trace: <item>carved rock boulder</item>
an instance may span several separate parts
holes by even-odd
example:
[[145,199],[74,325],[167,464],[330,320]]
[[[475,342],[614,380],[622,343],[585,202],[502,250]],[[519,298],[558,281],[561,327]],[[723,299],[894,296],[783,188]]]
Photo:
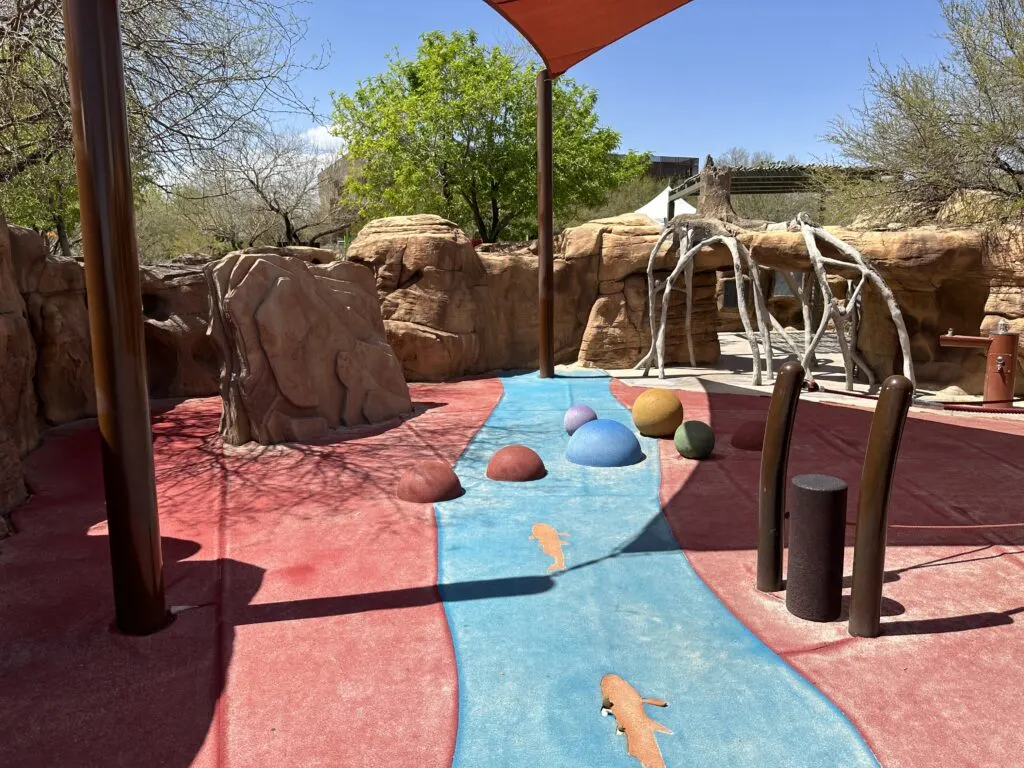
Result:
[[231,255],[205,267],[212,300],[210,333],[221,352],[222,435],[228,443],[306,441],[325,437],[331,429],[384,422],[411,411],[409,391],[400,364],[386,339],[372,272],[361,265],[339,262],[317,266],[296,258],[271,253]]
[[[26,492],[21,473],[20,458],[35,446],[38,438],[36,418],[36,401],[33,380],[36,363],[36,350],[31,333],[25,305],[17,286],[11,256],[11,243],[6,223],[0,215],[0,514],[24,500]],[[5,534],[0,526],[0,539]]]
[[216,394],[218,390],[219,352],[207,332],[209,315],[209,289],[202,267],[176,264],[142,266],[140,271],[149,393],[154,398],[199,397]]
[[37,352],[35,383],[41,416],[50,424],[59,424],[94,415],[96,408],[84,271],[78,261],[50,256],[42,236],[31,230],[11,225],[10,236],[14,266],[19,289],[23,295]]

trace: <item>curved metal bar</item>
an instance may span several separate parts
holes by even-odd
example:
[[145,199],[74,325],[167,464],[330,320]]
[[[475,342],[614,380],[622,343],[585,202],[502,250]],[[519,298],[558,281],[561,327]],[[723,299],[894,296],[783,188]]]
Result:
[[888,504],[902,435],[914,391],[914,384],[905,376],[896,375],[888,377],[882,387],[871,424],[860,486],[853,569],[849,629],[851,635],[862,637],[874,637],[879,636],[886,541]]
[[757,570],[757,589],[766,592],[776,592],[783,590],[783,539],[786,481],[790,443],[801,389],[805,374],[803,366],[793,360],[781,366],[776,379],[766,424],[762,455],[759,494]]

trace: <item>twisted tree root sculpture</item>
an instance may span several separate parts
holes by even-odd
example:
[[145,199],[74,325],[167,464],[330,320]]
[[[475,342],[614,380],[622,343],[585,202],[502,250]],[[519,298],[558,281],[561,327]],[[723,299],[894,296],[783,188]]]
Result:
[[[878,273],[857,250],[812,221],[806,213],[800,213],[788,226],[788,230],[802,232],[815,282],[805,279],[798,288],[795,272],[780,271],[795,297],[799,295],[804,325],[803,349],[769,311],[761,284],[760,267],[747,249],[735,236],[717,234],[694,243],[696,230],[684,221],[667,223],[652,251],[647,265],[648,301],[651,332],[651,347],[643,359],[633,366],[647,376],[656,359],[660,378],[665,378],[665,341],[670,293],[679,275],[684,274],[686,306],[686,331],[690,366],[695,367],[691,323],[694,259],[703,248],[721,244],[729,250],[733,262],[740,319],[750,346],[753,360],[753,386],[762,384],[761,346],[764,350],[764,370],[770,383],[773,377],[773,352],[771,334],[773,327],[802,363],[812,382],[816,350],[830,323],[834,326],[844,363],[846,389],[852,391],[855,365],[865,374],[872,391],[877,387],[875,376],[858,351],[857,344],[863,287],[868,281],[877,289],[886,303],[896,327],[903,358],[903,374],[915,384],[909,337],[902,314],[892,292]],[[843,306],[837,301],[828,282],[828,267],[846,272],[859,271],[859,278]],[[680,255],[673,270],[662,284],[654,279],[654,266],[658,252],[670,236]],[[824,300],[825,309],[817,329],[812,329],[812,295],[816,283]],[[754,332],[747,305],[744,279],[748,274],[751,282],[758,332]],[[823,241],[839,252],[841,260],[822,256],[818,241]],[[662,289],[660,322],[656,323],[656,294]]]

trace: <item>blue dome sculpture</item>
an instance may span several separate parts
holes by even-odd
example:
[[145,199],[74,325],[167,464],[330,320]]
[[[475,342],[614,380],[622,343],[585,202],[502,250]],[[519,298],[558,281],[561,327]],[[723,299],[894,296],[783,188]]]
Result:
[[596,419],[581,425],[570,438],[566,450],[566,456],[569,461],[576,464],[595,467],[618,467],[631,465],[642,461],[644,457],[637,437],[629,428],[620,422],[608,419]]

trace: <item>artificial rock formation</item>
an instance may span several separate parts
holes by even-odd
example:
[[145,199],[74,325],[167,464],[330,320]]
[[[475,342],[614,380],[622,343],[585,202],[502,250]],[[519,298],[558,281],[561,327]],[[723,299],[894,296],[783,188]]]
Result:
[[36,365],[36,354],[24,301],[18,289],[12,259],[12,251],[8,227],[0,217],[0,514],[24,500],[26,493],[20,466],[20,458],[35,446],[38,438],[36,419],[36,402],[33,381]]
[[84,270],[77,261],[51,256],[42,237],[32,230],[11,226],[10,238],[18,287],[24,299],[37,352],[35,383],[41,417],[49,424],[58,424],[94,415],[96,410],[88,316],[86,303]]
[[171,398],[208,396],[217,393],[220,363],[217,347],[207,333],[210,309],[209,287],[202,269],[197,266],[170,264],[141,267],[141,284],[149,395],[154,398]]
[[[435,215],[418,215],[377,220],[367,225],[348,249],[348,260],[369,266],[374,272],[388,336],[410,380],[442,380],[484,371],[528,368],[537,366],[537,255],[533,244],[484,246],[476,250],[458,226]],[[555,302],[554,332],[556,362],[622,369],[635,362],[635,353],[649,343],[650,335],[641,297],[646,295],[646,267],[648,255],[660,231],[648,217],[634,214],[593,222],[566,231],[558,241],[554,264]],[[710,363],[718,359],[713,274],[698,274],[694,313],[699,362]],[[686,306],[680,293],[670,301],[670,322],[679,324]],[[663,268],[671,267],[670,249],[666,247]]]
[[236,253],[205,267],[213,301],[210,333],[219,350],[221,362],[220,387],[223,404],[221,434],[228,443],[306,441],[325,437],[332,428],[379,423],[409,413],[412,404],[401,367],[386,339],[372,273],[360,265],[339,262],[318,266],[302,260],[273,253]]
[[[485,246],[475,251],[466,235],[453,223],[432,214],[379,219],[366,225],[348,249],[347,260],[369,266],[374,272],[388,337],[409,379],[435,381],[483,371],[532,367],[537,365],[537,256],[532,245]],[[555,349],[558,362],[574,362],[597,289],[597,264],[593,257],[577,258],[565,253],[555,256],[555,290],[560,299],[555,306]]]
[[[659,240],[661,231],[649,217],[638,213],[592,222],[568,231],[563,239],[566,258],[580,258],[587,252],[598,264],[598,296],[591,309],[581,344],[578,362],[585,366],[615,369],[631,367],[651,345],[650,316],[647,309],[648,295],[647,270],[652,251]],[[715,302],[715,270],[699,261],[695,268],[691,321],[696,364],[716,363],[720,353],[717,335],[717,308]],[[683,291],[675,291],[669,298],[666,358],[670,363],[681,363],[688,360],[685,330],[686,298]],[[652,273],[656,282],[665,280],[676,262],[677,248],[667,239],[659,248],[652,266]],[[659,318],[662,310],[660,295],[654,311]]]
[[[894,231],[864,231],[829,227],[830,233],[857,249],[878,272],[894,294],[906,324],[917,379],[930,384],[959,383],[973,390],[978,355],[971,350],[941,348],[937,339],[952,327],[959,333],[977,334],[985,316],[986,299],[999,273],[986,265],[988,249],[985,236],[979,231],[924,227]],[[860,354],[879,380],[901,367],[897,332],[883,298],[872,285],[864,288],[861,321],[858,337]],[[741,234],[739,239],[747,245],[757,262],[772,268],[805,271],[809,269],[806,246],[799,232],[772,231]],[[825,245],[821,251],[827,258],[836,255]],[[716,253],[710,258],[727,259],[725,253]]]

